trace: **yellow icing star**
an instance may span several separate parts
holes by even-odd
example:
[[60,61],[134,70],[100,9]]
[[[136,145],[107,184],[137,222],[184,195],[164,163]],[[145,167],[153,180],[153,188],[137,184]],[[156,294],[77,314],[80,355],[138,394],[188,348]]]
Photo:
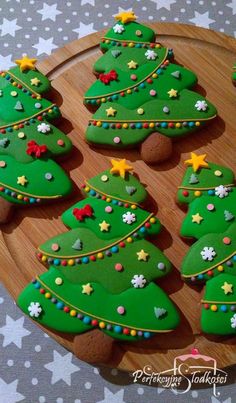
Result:
[[123,24],[134,21],[138,18],[137,17],[134,13],[133,11],[122,11],[124,12],[120,12],[117,16],[116,14],[115,19],[122,22]]
[[230,284],[226,282],[224,282],[224,285],[220,288],[224,290],[224,294],[233,293],[233,289],[231,288],[233,288],[233,284]]
[[199,170],[198,169],[202,167],[204,168],[208,168],[209,166],[207,162],[205,161],[206,155],[207,154],[199,155],[198,155],[193,152],[191,152],[191,159],[185,160],[184,163],[188,165],[193,167],[193,171],[195,172]]
[[199,213],[194,214],[196,215],[192,215],[192,222],[195,223],[200,224],[201,222],[204,218],[202,216],[201,217]]
[[33,78],[30,80],[31,84],[31,85],[38,86],[39,83],[40,85],[41,81],[36,77],[34,78]]
[[82,293],[85,294],[89,295],[93,292],[93,288],[91,287],[90,283],[86,283],[88,284],[82,285]]
[[100,229],[100,231],[103,231],[101,232],[105,231],[107,232],[109,230],[110,224],[108,223],[104,220],[103,219],[102,223],[99,223]]
[[136,69],[138,65],[138,63],[132,60],[131,61],[127,63],[127,64],[130,70],[131,69]]
[[143,249],[141,251],[137,252],[138,260],[147,261],[147,259],[149,255],[150,254],[146,253]]
[[172,89],[167,92],[168,93],[170,98],[175,97],[177,97],[178,93],[178,91],[174,89]]
[[27,57],[29,56],[24,56],[22,57],[24,58],[15,60],[15,63],[20,66],[20,69],[22,72],[26,70],[35,70],[35,64],[37,61],[37,59],[31,59]]
[[114,160],[112,159],[111,161],[112,167],[110,171],[110,173],[114,173],[119,174],[122,178],[126,178],[125,177],[126,172],[132,171],[133,169],[131,165],[130,167],[127,163],[126,165],[126,159],[118,160],[120,161]]
[[107,109],[106,110],[107,116],[113,116],[114,117],[117,111],[118,110],[116,110],[111,107]]
[[24,175],[22,176],[17,177],[17,184],[19,184],[23,186],[25,186],[26,183],[28,183],[28,181]]

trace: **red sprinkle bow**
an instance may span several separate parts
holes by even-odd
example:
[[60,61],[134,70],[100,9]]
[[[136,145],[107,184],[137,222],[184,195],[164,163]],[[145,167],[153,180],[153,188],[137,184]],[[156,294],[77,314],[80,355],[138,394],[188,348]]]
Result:
[[41,145],[41,146],[37,144],[33,139],[32,141],[28,142],[27,146],[28,146],[26,153],[29,155],[35,155],[36,158],[40,158],[42,153],[45,153],[47,150],[47,146],[45,145]]
[[92,217],[93,213],[93,211],[92,207],[88,204],[83,208],[82,209],[74,208],[73,210],[73,214],[76,218],[77,220],[82,221],[83,221],[85,217]]
[[102,73],[99,76],[100,81],[104,83],[106,85],[110,83],[112,81],[117,80],[118,76],[117,72],[115,70],[111,70],[110,72],[106,74]]

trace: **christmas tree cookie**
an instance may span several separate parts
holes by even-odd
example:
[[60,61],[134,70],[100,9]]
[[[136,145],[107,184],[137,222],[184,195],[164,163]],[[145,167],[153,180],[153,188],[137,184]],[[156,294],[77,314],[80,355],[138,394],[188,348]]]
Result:
[[181,272],[183,277],[186,281],[190,281],[194,284],[200,282],[204,282],[223,273],[224,273],[236,276],[236,222],[228,228],[228,230],[222,233],[210,233],[203,236],[195,243],[190,248],[182,263]]
[[[160,225],[158,219],[141,207],[147,196],[145,188],[131,172],[132,168],[123,160],[111,160],[112,167],[89,180],[82,187],[85,199],[77,203],[63,214],[62,221],[70,230],[47,241],[39,248],[38,257],[48,268],[47,272],[37,277],[19,296],[18,303],[22,310],[40,323],[60,331],[78,334],[92,331],[98,334],[97,329],[113,339],[132,341],[147,339],[156,334],[173,330],[179,324],[179,318],[175,307],[166,294],[153,281],[165,275],[170,271],[171,265],[163,253],[146,238],[159,233]],[[96,337],[90,345],[90,353],[100,347]],[[86,334],[78,339],[81,344],[84,337],[92,337]]]
[[204,296],[201,302],[202,304],[201,327],[204,332],[219,335],[236,335],[236,277],[229,274],[222,274],[207,282]]
[[183,178],[183,180],[178,190],[177,197],[178,203],[188,205],[188,212],[181,226],[180,234],[184,237],[193,237],[198,239],[208,233],[215,233],[224,232],[231,224],[235,222],[236,210],[236,191],[234,183],[234,174],[232,170],[228,168],[206,161],[206,154],[200,155],[191,152],[191,157],[184,162],[188,167]]
[[171,139],[185,135],[199,129],[216,116],[216,108],[201,95],[189,90],[198,82],[195,74],[187,69],[170,61],[173,55],[172,49],[168,49],[155,42],[155,32],[149,28],[136,22],[136,17],[133,12],[123,12],[116,16],[116,23],[106,34],[102,39],[101,48],[104,54],[94,65],[94,69],[97,79],[87,91],[84,98],[85,104],[91,108],[98,108],[90,121],[86,134],[86,141],[94,145],[121,149],[141,146],[141,154],[143,159],[148,162],[157,162],[165,159],[170,155],[172,144]]
[[60,198],[67,195],[71,192],[71,182],[62,169],[53,159],[68,153],[71,149],[71,141],[57,128],[50,122],[54,119],[60,117],[60,111],[56,105],[41,96],[50,90],[50,81],[41,73],[35,67],[36,60],[25,56],[21,59],[16,61],[17,66],[7,71],[0,72],[0,195],[0,222],[6,220],[12,205],[17,204],[23,206],[35,204]]

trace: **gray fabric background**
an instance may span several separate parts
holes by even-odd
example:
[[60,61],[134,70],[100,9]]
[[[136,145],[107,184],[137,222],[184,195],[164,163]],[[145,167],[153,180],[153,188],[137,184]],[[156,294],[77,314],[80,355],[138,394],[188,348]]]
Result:
[[[171,402],[174,398],[177,402],[230,403],[236,402],[236,392],[233,386],[233,369],[229,370],[230,384],[219,389],[220,394],[217,398],[212,395],[212,389],[197,389],[183,395],[162,388],[133,384],[131,375],[103,367],[95,368],[80,361],[50,338],[20,312],[5,290],[0,285],[0,403],[13,403],[17,402],[36,403],[116,403]],[[131,1],[99,0],[49,0],[45,2],[40,0],[0,0],[0,69],[8,69],[13,63],[14,59],[21,57],[22,53],[41,59],[68,42],[113,24],[113,14],[132,8],[141,21],[168,21],[193,24],[225,33],[236,37],[236,0],[176,0],[141,0]]]

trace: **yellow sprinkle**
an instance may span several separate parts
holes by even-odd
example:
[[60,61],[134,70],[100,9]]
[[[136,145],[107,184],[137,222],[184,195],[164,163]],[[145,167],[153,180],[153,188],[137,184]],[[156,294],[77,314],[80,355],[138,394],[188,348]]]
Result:
[[132,92],[131,88],[130,90],[129,88],[127,91],[127,94],[131,94]]
[[74,264],[74,259],[69,259],[68,261],[68,265],[71,266],[75,265]]
[[181,127],[181,123],[176,123],[175,126],[176,128],[180,128]]
[[130,332],[131,337],[132,336],[136,336],[137,333],[136,330],[132,329]]
[[14,130],[18,130],[19,128],[19,126],[18,125],[14,125],[13,128]]
[[39,95],[35,98],[38,100],[42,99],[41,98],[41,96]]
[[41,259],[42,262],[46,262],[47,260],[47,256],[43,255]]
[[201,123],[198,121],[196,123],[195,121],[195,126],[198,126],[196,127],[200,126]]
[[132,243],[133,241],[134,240],[130,237],[129,237],[125,240],[129,243]]
[[217,268],[218,271],[220,272],[224,271],[224,267],[221,265],[220,264]]
[[46,300],[47,299],[51,298],[51,293],[50,292],[46,292],[45,295]]
[[85,192],[89,192],[90,188],[87,186],[84,188]]
[[128,46],[128,47],[132,47],[130,48],[134,47],[134,43],[130,42]]
[[149,125],[150,128],[154,128],[155,126],[155,125],[152,121]]
[[194,195],[197,197],[201,196],[201,191],[196,191],[195,190]]
[[101,127],[102,123],[101,121],[98,121],[96,124],[97,127]]
[[99,252],[97,255],[98,260],[99,259],[103,259],[104,256],[103,253]]
[[211,305],[211,308],[210,308],[213,312],[217,311],[218,307],[217,309],[217,305]]
[[49,109],[48,112],[51,113],[52,113],[52,109]]
[[24,199],[23,198],[23,195],[19,194],[18,196],[17,194],[17,199],[20,200]]
[[111,42],[109,40],[105,40],[105,43],[108,44]]
[[155,44],[157,45],[154,47],[159,48],[162,46],[160,44]]
[[18,83],[14,82],[12,84],[14,87],[18,85],[16,84]]
[[158,77],[157,73],[155,73],[152,75],[152,79],[153,77],[154,79]]
[[109,198],[106,198],[106,202],[110,203],[111,202],[111,198],[107,197]]
[[70,312],[70,316],[75,317],[76,315],[76,311],[75,310],[71,310]]
[[106,102],[106,98],[101,98],[101,102],[103,103]]
[[104,322],[99,322],[99,327],[102,329],[104,329],[106,325],[105,324]]
[[153,217],[150,218],[150,223],[155,223],[156,221],[157,220]]
[[137,209],[137,206],[133,204],[132,206],[131,204],[131,209],[135,209],[133,210]]
[[122,128],[127,129],[128,128],[128,124],[126,123],[125,122],[122,126]]

